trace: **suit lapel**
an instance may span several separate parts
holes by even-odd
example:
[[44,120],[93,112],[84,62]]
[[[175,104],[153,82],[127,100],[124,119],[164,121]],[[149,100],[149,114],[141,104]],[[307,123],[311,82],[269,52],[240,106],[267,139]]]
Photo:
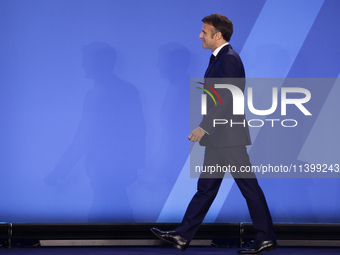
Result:
[[231,47],[229,43],[228,45],[224,46],[219,52],[218,54],[213,61],[209,66],[206,71],[204,77],[205,78],[207,78],[211,70],[217,61],[219,57],[223,54],[227,53]]

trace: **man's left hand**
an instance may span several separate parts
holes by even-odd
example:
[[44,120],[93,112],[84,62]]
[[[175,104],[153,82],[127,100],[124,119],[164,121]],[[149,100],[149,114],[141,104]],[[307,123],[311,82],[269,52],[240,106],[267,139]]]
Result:
[[198,127],[199,128],[194,129],[188,137],[189,140],[193,142],[199,142],[204,135],[205,133],[202,129]]

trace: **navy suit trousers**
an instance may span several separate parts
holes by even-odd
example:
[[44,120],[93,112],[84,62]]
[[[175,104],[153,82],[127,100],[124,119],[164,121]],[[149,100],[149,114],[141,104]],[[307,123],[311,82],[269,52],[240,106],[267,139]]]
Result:
[[[182,222],[176,229],[178,234],[190,242],[194,236],[203,220],[216,196],[223,179],[224,173],[201,173],[198,183],[197,190],[188,207]],[[270,213],[263,193],[257,181],[255,174],[251,172],[243,173],[231,173],[242,194],[246,200],[251,218],[253,222],[254,227],[257,232],[256,240],[275,240],[275,235],[273,229],[273,225]],[[242,165],[251,169],[251,165],[247,151],[245,146],[226,147],[218,148],[210,144],[206,146],[204,161],[204,167],[211,166],[233,166],[233,169],[240,170]]]

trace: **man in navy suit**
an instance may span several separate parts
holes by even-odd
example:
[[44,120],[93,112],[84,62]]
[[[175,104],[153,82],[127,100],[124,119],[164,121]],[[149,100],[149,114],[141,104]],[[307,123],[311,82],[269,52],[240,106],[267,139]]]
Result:
[[[200,145],[206,146],[204,158],[204,167],[211,166],[232,166],[236,171],[231,173],[235,181],[246,200],[254,227],[257,232],[254,243],[247,249],[239,250],[238,254],[256,254],[276,249],[276,241],[271,216],[263,193],[253,172],[243,172],[242,169],[251,169],[251,165],[245,145],[251,145],[248,126],[244,115],[233,115],[233,98],[230,89],[216,89],[221,99],[222,105],[219,101],[216,105],[208,96],[207,107],[207,113],[198,127],[192,131],[188,138],[193,142],[200,142]],[[224,16],[219,14],[213,14],[204,18],[202,31],[198,37],[202,40],[203,48],[210,49],[213,53],[210,59],[209,66],[205,74],[205,84],[209,83],[210,78],[214,78],[214,83],[219,80],[226,81],[244,91],[245,83],[245,71],[240,57],[232,48],[229,43],[233,30],[232,22]],[[190,202],[182,222],[174,231],[162,231],[155,228],[151,229],[154,234],[160,238],[171,243],[182,252],[186,249],[198,229],[216,196],[223,178],[224,172],[217,172],[212,175],[210,172],[202,172],[198,181],[198,190]],[[228,125],[214,125],[214,119],[226,119],[231,123]],[[204,86],[208,91],[214,84]]]

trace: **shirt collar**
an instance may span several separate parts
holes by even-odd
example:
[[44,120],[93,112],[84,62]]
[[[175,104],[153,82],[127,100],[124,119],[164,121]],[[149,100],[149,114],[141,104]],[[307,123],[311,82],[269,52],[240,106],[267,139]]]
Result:
[[216,57],[221,49],[225,46],[229,44],[228,42],[220,46],[216,49],[215,50],[213,53],[214,56]]

